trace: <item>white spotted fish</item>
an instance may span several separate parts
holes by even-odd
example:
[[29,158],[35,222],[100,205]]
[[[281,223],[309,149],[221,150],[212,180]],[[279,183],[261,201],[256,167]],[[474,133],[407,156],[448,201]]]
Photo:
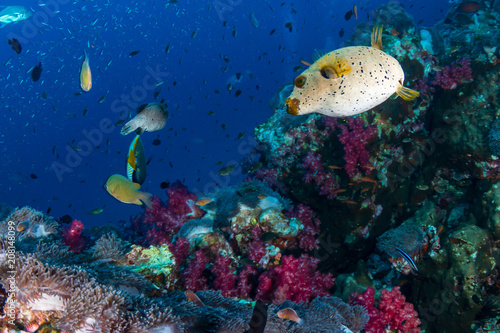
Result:
[[165,126],[168,116],[167,105],[160,103],[150,103],[148,104],[144,104],[138,107],[137,111],[137,115],[123,126],[121,130],[121,135],[126,135],[135,131],[139,135],[146,131],[150,132],[155,131],[161,130]]
[[382,27],[374,27],[372,34],[372,47],[361,46],[347,47],[332,51],[316,60],[312,65],[301,74],[295,78],[293,91],[286,101],[287,113],[294,115],[302,115],[312,113],[320,113],[332,117],[343,117],[356,115],[369,110],[385,101],[395,93],[405,100],[411,100],[417,97],[419,93],[403,86],[404,80],[404,72],[399,63],[396,59],[382,51]]

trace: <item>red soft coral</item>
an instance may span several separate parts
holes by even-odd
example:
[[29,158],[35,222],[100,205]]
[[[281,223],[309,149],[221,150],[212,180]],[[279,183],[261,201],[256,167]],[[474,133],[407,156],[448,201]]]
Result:
[[237,291],[235,288],[237,277],[234,273],[234,268],[230,266],[232,265],[232,260],[228,257],[219,255],[216,260],[212,267],[211,271],[216,277],[213,283],[215,289],[220,291],[224,297],[237,297]]
[[342,132],[338,137],[340,141],[344,146],[345,155],[343,156],[346,163],[344,167],[350,178],[361,177],[361,173],[360,169],[367,171],[367,165],[369,165],[369,161],[370,153],[365,148],[370,141],[376,137],[376,126],[372,125],[364,128],[364,121],[360,118],[348,117],[348,126],[344,125],[339,125]]
[[85,237],[81,235],[81,231],[84,227],[80,220],[74,220],[71,225],[62,232],[63,241],[65,245],[69,247],[74,253],[78,253],[82,251],[85,247],[86,242]]
[[150,244],[161,244],[171,242],[173,235],[177,233],[184,223],[189,220],[201,217],[206,213],[195,205],[196,195],[188,191],[187,187],[177,182],[166,191],[169,198],[167,205],[163,205],[161,201],[157,196],[153,197],[151,201],[153,207],[147,208],[142,218],[142,222],[153,227],[147,231],[147,239]]
[[398,333],[420,333],[419,325],[421,323],[417,313],[414,309],[411,303],[406,302],[404,295],[401,294],[399,287],[395,287],[391,290],[383,289],[378,302],[378,310],[375,306],[375,289],[369,286],[362,294],[354,293],[351,295],[349,303],[355,305],[361,305],[365,307],[370,318],[365,328],[365,333],[376,333],[385,332],[388,330],[397,330]]
[[181,276],[183,282],[186,289],[191,291],[206,290],[208,289],[207,283],[207,279],[203,275],[206,266],[209,262],[208,258],[202,250],[195,251],[195,256],[188,265],[187,268],[182,271]]
[[311,208],[302,204],[300,204],[294,208],[285,213],[288,218],[293,217],[299,219],[302,223],[304,227],[298,234],[297,238],[299,242],[299,247],[305,250],[312,251],[319,248],[319,239],[316,238],[319,233],[320,227],[320,220],[316,218],[313,218],[313,212]]
[[330,296],[329,291],[333,286],[335,281],[331,273],[323,274],[316,270],[319,259],[310,257],[304,253],[300,258],[296,258],[291,255],[283,257],[281,265],[273,268],[272,271],[264,272],[259,278],[259,286],[256,298],[266,300],[272,297],[272,301],[277,304],[286,300],[290,300],[297,303],[304,303],[308,302],[314,297]]

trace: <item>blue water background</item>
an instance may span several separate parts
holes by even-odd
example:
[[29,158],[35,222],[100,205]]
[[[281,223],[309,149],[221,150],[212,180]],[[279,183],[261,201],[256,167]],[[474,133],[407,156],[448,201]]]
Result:
[[[257,158],[252,151],[254,128],[273,114],[268,102],[283,84],[291,82],[297,74],[293,69],[302,59],[310,61],[315,51],[329,51],[342,46],[342,42],[350,36],[358,22],[368,22],[368,15],[386,1],[379,1],[185,1],[165,5],[165,1],[147,1],[147,5],[126,1],[51,1],[59,6],[39,6],[47,2],[21,1],[4,3],[10,5],[25,5],[35,13],[30,19],[0,28],[0,91],[1,101],[0,124],[0,200],[14,206],[28,205],[45,212],[50,207],[50,215],[57,217],[67,214],[82,221],[86,227],[124,220],[143,209],[139,206],[120,203],[104,190],[103,185],[110,174],[119,173],[125,176],[125,158],[133,135],[121,136],[119,126],[103,133],[98,148],[93,144],[90,152],[58,178],[51,165],[56,162],[66,165],[69,152],[76,153],[70,146],[77,146],[87,139],[82,131],[98,130],[101,122],[109,119],[113,124],[120,119],[120,112],[126,104],[120,101],[122,94],[135,94],[137,104],[152,102],[154,91],[161,88],[157,101],[164,98],[170,114],[166,128],[158,132],[146,133],[142,137],[148,159],[152,157],[143,189],[166,200],[165,191],[160,188],[160,182],[182,180],[192,191],[201,192],[239,182],[244,178],[238,171],[227,177],[217,176],[221,167],[243,159]],[[400,1],[421,26],[430,26],[443,19],[449,5],[446,0],[434,1]],[[93,88],[80,96],[79,75],[85,49],[88,53],[93,76]],[[163,84],[147,91],[147,95],[142,96],[144,81],[152,70],[161,73]],[[18,56],[6,42],[13,36],[20,36],[23,50]],[[43,63],[43,71],[39,82],[32,82],[29,70],[39,62]],[[343,16],[355,3],[358,7],[358,21],[353,17],[347,22]],[[91,209],[105,206],[104,213],[97,215],[88,215]],[[252,26],[249,18],[252,11],[259,23],[258,29]],[[241,82],[234,82],[236,73],[241,73]],[[152,141],[159,138],[162,145],[154,146]],[[292,33],[284,25],[292,21]],[[160,82],[149,76],[148,84]],[[340,28],[345,31],[344,38],[339,37]],[[141,50],[135,57],[128,54],[137,50]],[[242,93],[238,98],[234,95],[238,88]],[[232,82],[232,91],[227,90],[228,82]],[[238,133],[247,133],[238,141]],[[166,55],[165,48],[169,43],[170,51]],[[85,117],[82,113],[86,107],[89,111]],[[105,95],[105,101],[97,103]]]

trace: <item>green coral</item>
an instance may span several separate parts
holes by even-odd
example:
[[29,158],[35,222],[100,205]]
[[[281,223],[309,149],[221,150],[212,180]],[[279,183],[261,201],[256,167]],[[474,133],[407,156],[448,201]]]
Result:
[[129,268],[133,271],[141,273],[143,276],[163,274],[168,275],[175,269],[175,258],[168,248],[169,247],[165,244],[158,246],[151,246],[147,249],[137,245],[133,245],[131,250],[126,256],[130,265]]

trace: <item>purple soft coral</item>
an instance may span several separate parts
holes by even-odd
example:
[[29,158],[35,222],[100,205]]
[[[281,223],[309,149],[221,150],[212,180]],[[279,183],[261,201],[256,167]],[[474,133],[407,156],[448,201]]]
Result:
[[361,176],[361,172],[359,168],[367,169],[366,166],[369,165],[369,160],[370,154],[365,148],[368,142],[376,136],[376,126],[372,125],[364,128],[364,121],[360,118],[348,118],[348,126],[344,125],[338,125],[343,132],[337,136],[344,147],[345,154],[344,159],[346,163],[344,168],[351,179]]

